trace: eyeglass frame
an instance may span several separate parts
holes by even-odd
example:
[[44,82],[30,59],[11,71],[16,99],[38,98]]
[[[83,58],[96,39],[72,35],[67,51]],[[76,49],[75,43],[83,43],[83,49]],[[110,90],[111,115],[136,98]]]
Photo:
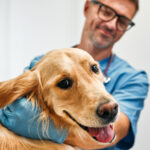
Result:
[[[114,16],[109,20],[105,21],[107,22],[113,20],[117,15],[118,19],[122,17],[128,20],[129,23],[127,27],[127,29],[123,30],[119,30],[120,31],[127,31],[133,27],[134,25],[135,27],[135,23],[130,19],[125,16],[121,15],[120,15],[112,8],[96,0],[91,0],[89,1],[93,4],[95,4],[99,5],[98,12],[97,13],[99,14],[101,7],[104,6],[110,9],[110,11],[111,9],[113,13],[114,11]],[[129,24],[130,25],[130,26],[128,29]],[[117,31],[118,29],[118,27],[117,27]],[[117,26],[117,23],[116,25]]]

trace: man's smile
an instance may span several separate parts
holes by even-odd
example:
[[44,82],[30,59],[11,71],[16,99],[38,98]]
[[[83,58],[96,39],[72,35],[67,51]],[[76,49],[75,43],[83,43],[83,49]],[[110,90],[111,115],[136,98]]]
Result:
[[96,31],[101,33],[105,38],[113,38],[113,40],[116,36],[116,34],[114,30],[110,29],[106,28],[108,27],[103,27],[97,26],[96,29]]

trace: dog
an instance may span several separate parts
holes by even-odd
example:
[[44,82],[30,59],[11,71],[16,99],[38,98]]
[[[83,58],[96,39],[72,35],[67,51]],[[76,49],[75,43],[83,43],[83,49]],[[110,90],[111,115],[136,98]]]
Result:
[[[116,119],[118,115],[119,110],[117,102],[114,99],[106,90],[103,84],[103,75],[100,69],[99,65],[88,53],[83,50],[76,48],[66,48],[58,50],[53,50],[49,52],[30,70],[26,71],[21,75],[13,79],[6,81],[0,83],[0,109],[12,103],[17,99],[23,96],[27,96],[27,100],[32,102],[33,106],[37,103],[38,107],[42,108],[42,112],[39,118],[46,121],[49,116],[52,119],[56,127],[69,130],[70,135],[78,134],[83,143],[85,142],[85,145],[88,145],[85,139],[91,141],[95,144],[99,144],[112,142],[115,136],[113,129],[113,123]],[[58,144],[51,141],[35,140],[22,137],[16,134],[9,130],[0,123],[0,150],[50,150],[48,149],[57,150],[75,150],[76,148],[72,141],[73,137],[70,139],[68,139],[69,143]]]

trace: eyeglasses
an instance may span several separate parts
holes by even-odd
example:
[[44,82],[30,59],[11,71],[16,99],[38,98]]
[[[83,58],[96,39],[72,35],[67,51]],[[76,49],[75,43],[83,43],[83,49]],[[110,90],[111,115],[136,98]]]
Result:
[[99,5],[98,14],[99,18],[102,19],[102,20],[107,22],[112,20],[113,19],[117,16],[118,18],[116,26],[117,26],[117,30],[122,31],[126,31],[128,30],[135,25],[134,21],[133,23],[132,20],[128,19],[126,16],[122,16],[116,13],[115,10],[114,10],[111,8],[105,5],[100,2],[95,0],[91,0],[91,3],[94,4]]

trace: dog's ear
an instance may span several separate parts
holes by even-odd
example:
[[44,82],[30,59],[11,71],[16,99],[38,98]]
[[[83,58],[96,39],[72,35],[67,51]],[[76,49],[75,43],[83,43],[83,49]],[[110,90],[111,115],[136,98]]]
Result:
[[25,73],[13,79],[7,81],[1,82],[0,83],[0,108],[1,108],[11,103],[17,99],[18,98],[29,94],[31,98],[36,94],[32,94],[37,92],[35,92],[39,87],[39,79],[36,72],[34,71],[26,71]]

